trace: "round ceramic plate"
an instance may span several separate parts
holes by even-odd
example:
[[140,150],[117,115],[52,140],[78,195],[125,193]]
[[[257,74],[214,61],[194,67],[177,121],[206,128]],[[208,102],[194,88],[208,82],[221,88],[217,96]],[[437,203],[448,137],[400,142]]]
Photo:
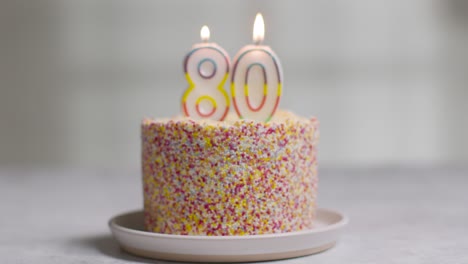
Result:
[[324,209],[317,209],[316,227],[310,230],[278,234],[235,236],[198,236],[174,235],[146,232],[143,225],[143,212],[139,211],[123,214],[116,216],[109,221],[110,228],[115,238],[124,250],[135,255],[151,258],[178,261],[201,262],[239,262],[272,260],[303,256],[324,251],[334,246],[348,220],[345,216],[335,211]]

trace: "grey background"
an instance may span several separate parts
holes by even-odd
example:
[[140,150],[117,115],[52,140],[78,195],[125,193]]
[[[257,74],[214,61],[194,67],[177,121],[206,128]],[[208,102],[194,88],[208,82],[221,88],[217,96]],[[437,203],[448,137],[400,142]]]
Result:
[[385,166],[415,164],[428,165],[465,163],[468,159],[467,77],[468,65],[468,10],[466,1],[419,0],[409,1],[362,0],[350,1],[341,0],[245,1],[154,1],[147,0],[18,1],[2,0],[0,4],[0,166],[83,167],[138,167],[140,160],[139,122],[146,116],[172,116],[179,113],[179,99],[186,86],[182,73],[182,59],[193,43],[199,42],[199,29],[204,23],[210,26],[213,40],[225,48],[232,57],[243,45],[251,43],[252,25],[256,12],[263,12],[266,25],[266,43],[272,47],[282,60],[285,76],[284,95],[281,106],[306,116],[315,115],[321,120],[320,163],[325,166]]
[[179,113],[179,99],[187,85],[182,74],[182,59],[193,43],[198,42],[200,26],[210,25],[213,40],[224,47],[232,56],[245,44],[251,43],[252,24],[256,13],[262,11],[266,25],[266,41],[281,58],[285,75],[284,96],[281,106],[303,115],[316,115],[321,122],[319,206],[337,210],[348,215],[351,222],[336,248],[318,255],[288,260],[279,263],[390,263],[467,263],[467,202],[468,114],[468,0],[331,0],[253,1],[61,0],[0,0],[0,209],[0,263],[157,263],[123,253],[105,225],[112,215],[141,208],[140,155],[139,123],[144,116],[172,116]]

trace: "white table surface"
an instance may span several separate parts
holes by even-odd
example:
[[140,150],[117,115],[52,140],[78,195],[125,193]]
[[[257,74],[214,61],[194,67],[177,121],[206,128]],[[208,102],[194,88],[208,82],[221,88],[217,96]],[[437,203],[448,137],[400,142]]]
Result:
[[[337,247],[320,254],[280,261],[274,263],[344,263],[348,264],[381,263],[468,263],[468,169],[454,168],[403,168],[395,169],[320,169],[319,203],[321,207],[336,209],[345,213],[350,217],[350,224]],[[2,168],[0,174],[0,263],[166,263],[132,256],[121,251],[111,236],[107,223],[111,216],[142,207],[142,195],[140,189],[140,174],[138,170],[20,169]]]

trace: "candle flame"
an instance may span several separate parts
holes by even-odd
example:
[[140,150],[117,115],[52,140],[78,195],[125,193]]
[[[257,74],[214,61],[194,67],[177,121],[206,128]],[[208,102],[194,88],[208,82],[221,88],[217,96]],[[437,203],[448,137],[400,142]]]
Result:
[[208,26],[205,25],[201,28],[200,35],[203,42],[208,42],[210,37],[210,31],[208,27]]
[[263,17],[261,13],[257,13],[254,24],[253,33],[253,40],[255,44],[259,44],[263,41],[264,37],[265,27]]

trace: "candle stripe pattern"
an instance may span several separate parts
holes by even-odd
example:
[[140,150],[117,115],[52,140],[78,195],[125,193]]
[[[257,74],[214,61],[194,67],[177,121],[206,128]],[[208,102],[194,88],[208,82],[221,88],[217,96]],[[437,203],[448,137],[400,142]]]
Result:
[[[254,112],[257,112],[261,110],[265,104],[268,93],[268,88],[266,72],[265,67],[263,64],[257,63],[252,63],[247,67],[247,71],[245,76],[244,85],[244,92],[247,105],[250,110]],[[259,106],[257,107],[253,107],[249,99],[249,88],[248,84],[249,74],[254,66],[257,66],[261,68],[263,75],[263,95],[262,100]]]
[[148,231],[168,234],[222,236],[227,235],[248,235],[280,233],[309,229],[313,227],[316,206],[317,178],[316,148],[319,136],[317,118],[307,119],[298,117],[288,112],[279,111],[269,123],[237,119],[231,114],[222,122],[207,120],[197,121],[187,118],[177,118],[169,120],[144,119],[142,123],[142,163],[144,198],[145,226]]
[[[203,117],[208,117],[212,116],[215,111],[216,111],[217,107],[216,101],[210,96],[206,95],[199,97],[196,102],[196,109],[198,114]],[[211,112],[207,113],[203,113],[200,109],[200,105],[203,100],[206,100],[210,102],[212,106],[212,108]]]
[[[225,51],[216,45],[211,46],[201,47],[192,49],[187,55],[184,60],[184,72],[189,86],[182,96],[182,108],[184,115],[196,119],[205,119],[224,120],[229,110],[230,105],[229,94],[224,90],[224,85],[228,77],[230,64],[229,57]],[[200,106],[204,101],[210,104],[212,109],[206,110],[207,106]],[[206,65],[212,72],[205,73],[203,69]]]
[[[236,112],[241,119],[250,119],[268,122],[273,116],[279,104],[282,92],[282,72],[279,60],[272,50],[264,46],[247,46],[237,54],[234,62],[231,80],[231,90],[234,108]],[[258,67],[262,73],[255,76],[261,76],[263,84],[261,88],[249,86],[249,78],[254,67]],[[252,105],[252,95],[251,90],[255,90],[258,98],[260,88],[262,91],[258,106]],[[239,93],[242,86],[243,90]]]

